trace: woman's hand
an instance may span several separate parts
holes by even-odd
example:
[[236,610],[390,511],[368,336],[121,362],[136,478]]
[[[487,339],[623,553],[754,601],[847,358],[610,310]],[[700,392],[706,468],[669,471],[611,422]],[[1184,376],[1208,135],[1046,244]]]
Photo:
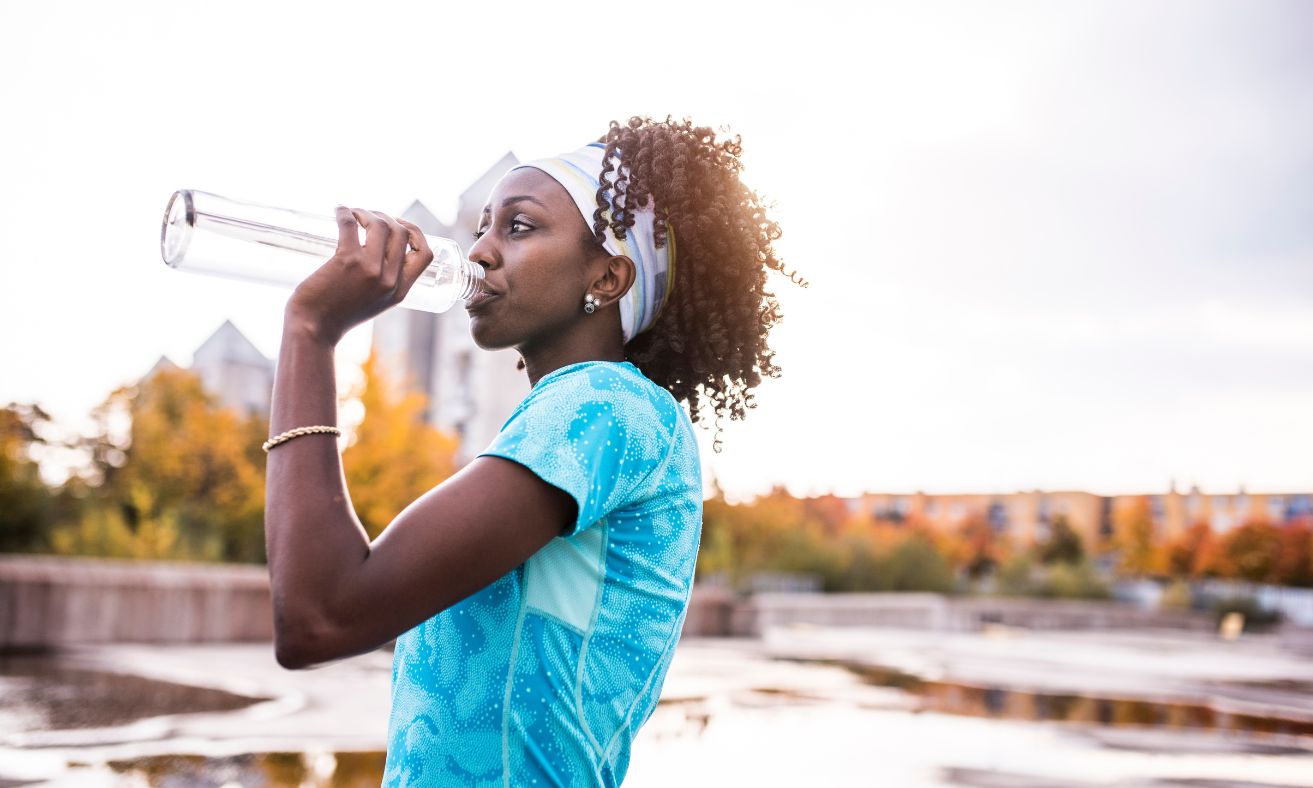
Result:
[[[319,340],[336,345],[348,330],[400,303],[434,257],[421,231],[412,223],[375,212],[338,206],[336,212],[339,234],[336,254],[296,287],[286,306],[285,319],[295,321]],[[366,240],[363,246],[359,242],[358,227],[366,228]]]

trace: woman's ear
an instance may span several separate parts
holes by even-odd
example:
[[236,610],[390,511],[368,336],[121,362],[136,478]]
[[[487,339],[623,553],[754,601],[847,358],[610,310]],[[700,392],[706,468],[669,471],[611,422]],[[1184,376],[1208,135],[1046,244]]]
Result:
[[606,258],[604,262],[605,267],[589,289],[600,301],[602,306],[607,306],[623,297],[634,283],[636,276],[635,265],[628,256],[619,255]]

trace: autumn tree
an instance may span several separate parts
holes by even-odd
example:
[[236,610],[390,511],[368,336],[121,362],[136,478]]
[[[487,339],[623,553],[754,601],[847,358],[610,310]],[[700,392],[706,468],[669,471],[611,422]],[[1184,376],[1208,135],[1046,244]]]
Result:
[[1155,530],[1148,496],[1136,496],[1131,502],[1114,512],[1113,533],[1113,546],[1118,556],[1118,568],[1130,575],[1140,577],[1158,572],[1160,568],[1160,556],[1155,544]]
[[1308,588],[1313,586],[1313,527],[1305,522],[1294,522],[1281,527],[1279,536],[1280,540],[1276,569],[1277,581],[1281,584]]
[[963,570],[970,579],[975,580],[993,572],[1007,559],[1007,551],[1000,537],[983,511],[972,511],[963,518],[956,528],[949,548],[954,565]]
[[455,472],[458,443],[455,437],[424,423],[420,417],[428,404],[426,396],[407,385],[390,381],[376,351],[372,350],[362,366],[363,380],[356,393],[364,409],[364,418],[354,431],[354,438],[343,454],[344,471],[354,508],[370,539],[375,538],[409,504]]
[[[136,384],[116,389],[94,413],[103,429],[85,442],[93,466],[84,484],[92,491],[86,510],[76,522],[64,524],[54,537],[56,552],[162,559],[260,562],[264,560],[263,517],[264,496],[263,441],[267,436],[267,423],[262,417],[241,415],[225,407],[204,390],[196,373],[174,367],[160,367]],[[126,425],[126,435],[118,434],[114,421]]]
[[1276,582],[1282,542],[1280,531],[1276,526],[1265,520],[1249,520],[1226,534],[1223,540],[1222,551],[1229,561],[1237,578],[1254,583]]
[[0,552],[20,552],[43,549],[53,514],[53,502],[51,492],[40,477],[39,466],[30,451],[33,445],[45,442],[40,428],[51,419],[37,404],[10,403],[0,410]]
[[1219,546],[1213,530],[1207,521],[1196,520],[1167,544],[1164,551],[1167,571],[1173,576],[1187,578],[1201,578],[1208,575],[1219,573],[1218,551]]
[[807,507],[778,485],[771,492],[748,503],[730,505],[720,492],[704,503],[703,542],[699,552],[698,571],[702,574],[722,574],[733,586],[745,587],[753,574],[764,572],[799,572],[813,574],[825,574],[833,570],[837,555],[820,519],[808,516]]
[[804,574],[818,578],[824,591],[953,591],[956,577],[935,533],[921,523],[874,520],[866,513],[851,511],[845,502],[832,496],[798,499],[779,486],[748,503],[730,505],[719,490],[704,503],[704,521],[698,563],[699,575],[720,574],[737,588],[747,587],[755,574],[766,572]]

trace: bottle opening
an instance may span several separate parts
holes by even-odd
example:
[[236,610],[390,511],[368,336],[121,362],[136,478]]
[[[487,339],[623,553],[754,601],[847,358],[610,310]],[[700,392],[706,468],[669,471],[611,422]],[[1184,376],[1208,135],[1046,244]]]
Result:
[[180,190],[173,194],[167,205],[161,230],[161,254],[165,263],[176,268],[182,261],[189,246],[195,223],[195,211],[190,191]]

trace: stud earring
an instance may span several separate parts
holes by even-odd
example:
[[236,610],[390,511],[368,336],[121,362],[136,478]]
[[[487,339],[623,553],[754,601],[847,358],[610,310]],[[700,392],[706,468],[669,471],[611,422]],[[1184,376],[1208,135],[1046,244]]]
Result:
[[588,293],[585,297],[584,311],[589,314],[593,314],[600,302],[592,293]]

